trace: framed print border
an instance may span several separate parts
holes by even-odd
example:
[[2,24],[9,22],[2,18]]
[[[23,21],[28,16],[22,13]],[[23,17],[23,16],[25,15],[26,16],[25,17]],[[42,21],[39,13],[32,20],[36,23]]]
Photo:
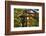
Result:
[[[27,34],[40,33],[44,33],[45,31],[45,8],[44,3],[40,3],[30,2],[24,2],[12,1],[5,1],[5,35],[9,35],[22,34]],[[11,10],[10,5],[20,5],[33,6],[42,6],[42,30],[36,30],[24,31],[18,31],[12,32],[10,31],[11,27],[11,22],[10,24],[11,18],[11,13],[10,8]]]

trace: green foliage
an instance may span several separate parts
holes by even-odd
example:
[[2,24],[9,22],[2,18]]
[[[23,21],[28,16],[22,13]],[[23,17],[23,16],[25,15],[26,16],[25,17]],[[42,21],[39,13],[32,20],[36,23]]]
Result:
[[14,27],[19,27],[20,26],[21,28],[21,23],[22,25],[21,20],[20,16],[22,15],[22,11],[24,10],[20,9],[14,9]]
[[[24,13],[24,11],[25,9],[16,8],[14,9],[14,27],[22,27],[22,20],[20,16],[22,16],[22,15],[24,16],[27,15],[27,13]],[[30,15],[28,14],[28,16],[31,16],[32,18],[30,18],[30,19],[26,20],[25,21],[27,22],[27,21],[30,21],[30,23],[29,24],[27,23],[27,27],[29,25],[29,28],[30,26],[38,26],[39,25],[39,13],[35,12],[36,14],[35,16],[32,16],[31,14]],[[24,14],[23,13],[24,13]]]

